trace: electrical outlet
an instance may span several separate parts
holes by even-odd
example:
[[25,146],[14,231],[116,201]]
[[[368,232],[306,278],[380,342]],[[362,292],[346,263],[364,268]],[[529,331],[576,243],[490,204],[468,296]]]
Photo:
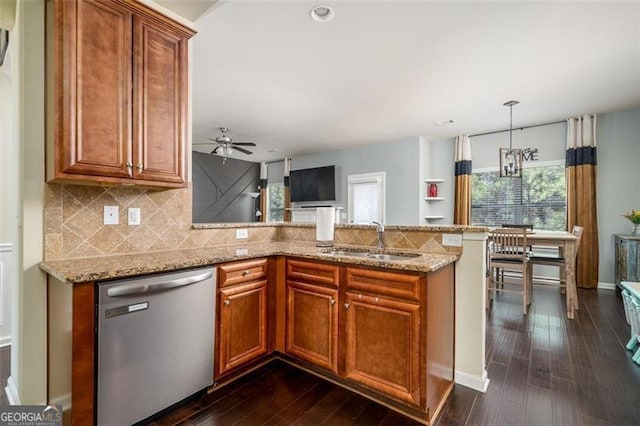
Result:
[[442,236],[442,245],[445,246],[452,246],[461,247],[462,245],[462,235],[460,234],[453,234],[443,233]]
[[103,221],[104,225],[118,225],[119,223],[119,210],[118,206],[104,206],[104,216]]
[[236,251],[236,256],[248,255],[248,249],[244,248],[237,248]]
[[248,229],[236,229],[236,239],[247,239],[248,237]]
[[128,208],[128,225],[140,225],[141,221],[141,217],[140,208]]

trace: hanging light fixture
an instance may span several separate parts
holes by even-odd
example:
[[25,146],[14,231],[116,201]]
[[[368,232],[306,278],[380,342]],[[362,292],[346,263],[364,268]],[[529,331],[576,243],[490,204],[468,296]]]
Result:
[[514,149],[512,139],[513,128],[512,123],[512,110],[513,106],[518,104],[519,102],[515,100],[511,100],[503,104],[510,108],[510,117],[509,140],[509,148],[500,148],[500,177],[505,177],[522,178],[523,149]]

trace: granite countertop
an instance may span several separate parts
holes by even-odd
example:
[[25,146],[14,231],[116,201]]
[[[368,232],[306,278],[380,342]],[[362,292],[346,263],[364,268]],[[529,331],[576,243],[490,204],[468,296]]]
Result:
[[[385,230],[410,231],[452,232],[488,232],[491,228],[484,226],[462,225],[385,225]],[[251,222],[247,223],[196,223],[192,224],[192,229],[214,229],[237,228],[260,227],[292,227],[313,228],[317,227],[315,223],[270,222]],[[365,224],[337,224],[335,224],[335,229],[370,229],[375,228],[375,225]]]
[[[354,257],[346,254],[340,255],[326,253],[328,248],[319,248],[313,243],[289,242],[270,242],[266,243],[250,243],[192,249],[185,249],[134,254],[95,257],[41,262],[39,266],[45,272],[63,282],[76,283],[114,279],[211,265],[232,261],[278,255],[292,256],[343,263],[381,267],[404,271],[427,272],[436,270],[459,259],[459,254],[449,253],[428,253],[416,251],[407,251],[388,250],[384,253],[413,253],[419,256],[403,260],[380,260],[373,258]],[[335,248],[354,249],[358,247],[339,246]]]

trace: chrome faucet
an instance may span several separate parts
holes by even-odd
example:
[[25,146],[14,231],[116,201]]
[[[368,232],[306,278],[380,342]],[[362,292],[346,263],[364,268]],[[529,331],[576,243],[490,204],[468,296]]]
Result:
[[379,222],[375,221],[371,221],[373,222],[371,223],[376,225],[377,239],[377,244],[376,248],[379,250],[384,250],[386,247],[384,240],[384,232],[385,230],[384,225]]

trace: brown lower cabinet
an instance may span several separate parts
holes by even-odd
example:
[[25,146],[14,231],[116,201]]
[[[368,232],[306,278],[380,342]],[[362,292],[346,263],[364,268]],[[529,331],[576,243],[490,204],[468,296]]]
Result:
[[344,330],[346,336],[345,355],[345,378],[358,382],[392,397],[419,406],[420,403],[420,305],[391,299],[380,296],[357,294],[347,292],[345,299],[346,320]]
[[348,266],[303,259],[287,259],[286,274],[286,308],[285,349],[290,361],[301,360],[303,366],[313,365],[316,372],[425,422],[433,422],[453,386],[454,338],[454,287],[453,264],[429,273],[408,272],[377,268]]
[[260,259],[221,265],[218,269],[218,310],[219,315],[218,328],[218,359],[214,369],[216,377],[227,373],[241,366],[266,354],[269,350],[268,346],[267,259]]
[[299,358],[331,371],[337,373],[338,346],[337,342],[338,328],[338,290],[319,286],[293,282],[287,282],[287,289],[286,352],[291,355]]

